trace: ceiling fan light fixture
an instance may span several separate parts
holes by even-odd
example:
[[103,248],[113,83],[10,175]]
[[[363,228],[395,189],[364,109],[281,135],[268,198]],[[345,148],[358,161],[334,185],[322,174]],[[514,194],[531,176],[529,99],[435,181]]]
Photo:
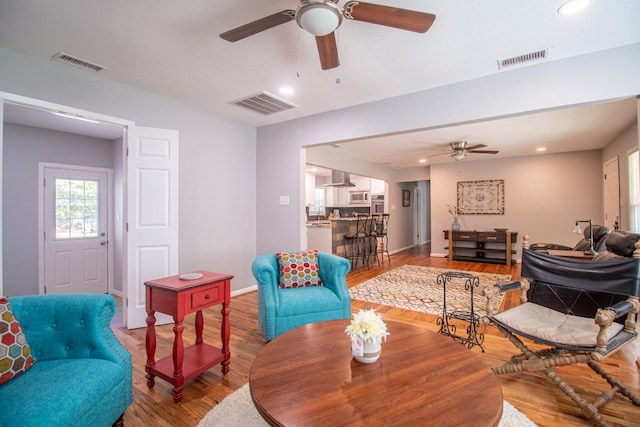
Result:
[[334,3],[326,1],[316,1],[311,0],[301,4],[296,11],[296,23],[304,30],[315,36],[324,36],[329,34],[336,30],[340,25],[342,21],[342,14],[340,10]]
[[450,156],[456,160],[456,161],[464,159],[466,156],[467,155],[463,152],[456,152],[454,153]]

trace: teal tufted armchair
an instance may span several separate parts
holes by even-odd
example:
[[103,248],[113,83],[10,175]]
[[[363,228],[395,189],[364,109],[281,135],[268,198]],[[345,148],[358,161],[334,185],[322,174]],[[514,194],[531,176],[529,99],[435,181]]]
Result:
[[132,402],[132,371],[131,356],[114,335],[109,324],[116,311],[115,299],[109,295],[99,294],[95,295],[46,295],[10,297],[9,302],[14,315],[21,325],[36,361],[30,369],[0,386],[0,426],[95,427],[105,427],[123,424],[123,414]]
[[346,276],[350,269],[350,262],[344,258],[326,253],[318,253],[318,273],[324,286],[312,286],[301,288],[292,288],[284,289],[278,287],[279,267],[275,254],[269,254],[258,257],[252,262],[252,272],[258,283],[258,306],[259,324],[265,339],[269,341],[287,331],[309,323],[337,319],[349,319],[351,315],[351,309],[350,298],[346,282]]

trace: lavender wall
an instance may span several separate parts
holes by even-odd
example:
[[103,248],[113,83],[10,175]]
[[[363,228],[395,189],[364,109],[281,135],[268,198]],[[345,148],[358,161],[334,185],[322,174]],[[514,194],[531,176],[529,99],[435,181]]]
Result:
[[38,186],[38,163],[45,162],[107,168],[113,168],[113,143],[108,140],[13,124],[5,122],[3,140],[4,147],[2,159],[3,165],[2,226],[4,263],[3,274],[4,293],[10,296],[15,295],[38,294]]

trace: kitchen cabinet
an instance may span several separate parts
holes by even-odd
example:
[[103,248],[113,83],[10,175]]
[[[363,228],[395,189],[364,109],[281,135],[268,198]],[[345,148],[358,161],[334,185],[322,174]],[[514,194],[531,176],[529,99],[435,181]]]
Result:
[[352,174],[351,177],[351,183],[355,185],[356,186],[351,188],[353,189],[362,190],[369,190],[370,188],[370,183],[371,179],[368,177],[361,176]]
[[315,196],[316,180],[316,176],[310,173],[306,173],[305,188],[305,206],[311,206],[315,205]]
[[316,249],[321,252],[332,253],[332,228],[330,223],[328,224],[307,225],[307,249]]
[[327,187],[325,191],[325,205],[328,207],[349,207],[349,191],[353,189],[353,187]]
[[340,187],[339,190],[339,197],[338,202],[340,207],[349,207],[350,203],[350,197],[349,192],[353,190],[353,187]]
[[325,203],[327,207],[338,207],[337,203],[338,199],[336,188],[332,187],[326,187],[325,190]]
[[372,178],[370,180],[370,193],[373,194],[384,194],[385,192],[385,182],[386,181],[378,179]]

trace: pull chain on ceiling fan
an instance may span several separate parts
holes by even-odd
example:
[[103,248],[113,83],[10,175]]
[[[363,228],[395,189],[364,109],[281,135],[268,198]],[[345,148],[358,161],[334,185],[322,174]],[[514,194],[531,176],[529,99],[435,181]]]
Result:
[[356,1],[348,1],[341,10],[337,5],[338,0],[301,0],[301,3],[296,10],[290,9],[282,11],[254,21],[220,34],[221,38],[230,42],[235,42],[295,19],[299,27],[315,36],[322,69],[324,70],[339,67],[339,60],[335,35],[335,30],[341,25],[343,18],[420,33],[425,33],[431,26],[435,20],[435,15],[427,13]]

